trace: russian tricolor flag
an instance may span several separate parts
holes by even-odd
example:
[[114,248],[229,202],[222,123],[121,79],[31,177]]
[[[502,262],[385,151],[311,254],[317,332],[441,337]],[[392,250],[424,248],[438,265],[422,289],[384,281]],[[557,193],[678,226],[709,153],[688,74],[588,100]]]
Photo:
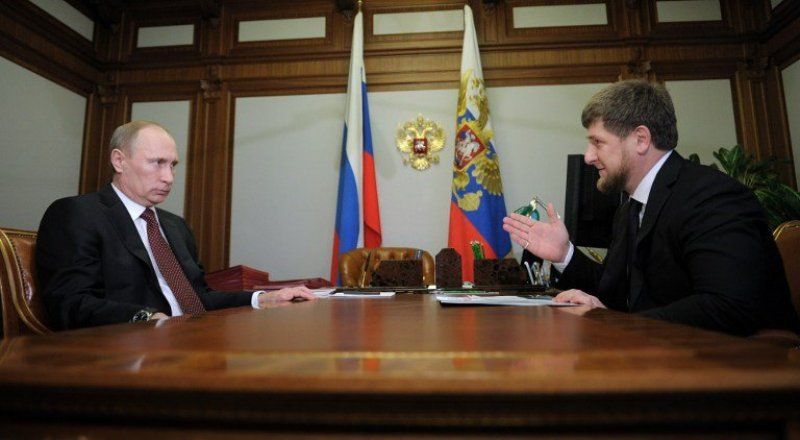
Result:
[[370,124],[366,82],[363,58],[363,18],[360,10],[355,17],[347,94],[347,99],[338,190],[338,197],[331,267],[331,281],[338,285],[338,259],[341,254],[358,247],[380,247],[382,239]]

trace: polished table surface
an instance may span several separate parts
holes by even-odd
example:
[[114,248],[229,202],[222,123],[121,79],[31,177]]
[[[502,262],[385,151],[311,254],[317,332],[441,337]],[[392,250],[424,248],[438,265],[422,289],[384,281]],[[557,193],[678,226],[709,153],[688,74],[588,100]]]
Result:
[[782,435],[797,435],[800,416],[800,358],[797,351],[788,351],[760,342],[605,310],[588,310],[584,307],[554,308],[550,307],[440,306],[432,295],[399,295],[389,299],[331,298],[259,310],[240,308],[153,322],[100,327],[3,341],[0,353],[0,421],[52,419],[111,425],[139,420],[187,427],[197,423],[256,428],[295,427],[434,427],[454,429],[513,427],[611,427],[624,430],[638,426],[694,426],[701,429],[736,426]]

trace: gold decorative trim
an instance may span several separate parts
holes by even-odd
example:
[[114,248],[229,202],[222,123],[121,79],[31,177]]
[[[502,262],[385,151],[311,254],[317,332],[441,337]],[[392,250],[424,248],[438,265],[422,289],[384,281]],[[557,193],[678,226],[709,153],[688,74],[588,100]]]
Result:
[[791,220],[781,224],[777,227],[773,233],[773,237],[776,241],[785,231],[796,228],[800,228],[800,220]]

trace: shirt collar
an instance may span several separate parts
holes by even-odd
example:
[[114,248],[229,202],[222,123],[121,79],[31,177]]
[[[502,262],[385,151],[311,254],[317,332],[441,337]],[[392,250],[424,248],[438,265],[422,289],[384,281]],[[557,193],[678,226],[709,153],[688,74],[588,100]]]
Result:
[[646,205],[656,176],[669,156],[671,155],[673,150],[668,150],[648,172],[639,184],[631,196],[635,200],[639,202],[643,205]]
[[133,220],[140,218],[141,214],[147,209],[146,207],[137,203],[132,200],[116,187],[114,183],[112,182],[111,186],[120,199],[127,210],[129,214]]

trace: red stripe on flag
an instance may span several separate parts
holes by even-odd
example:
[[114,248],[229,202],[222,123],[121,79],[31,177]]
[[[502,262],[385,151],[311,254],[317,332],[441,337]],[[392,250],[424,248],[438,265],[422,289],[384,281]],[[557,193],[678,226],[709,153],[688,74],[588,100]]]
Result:
[[379,247],[382,242],[382,237],[375,171],[373,156],[366,152],[363,155],[363,181],[362,186],[363,190],[363,202],[364,206],[363,210],[364,222],[364,246],[370,248]]
[[331,267],[330,280],[333,285],[337,285],[338,275],[339,271],[338,270],[339,240],[339,236],[337,232],[334,232],[333,247],[332,257],[331,262]]
[[457,250],[461,256],[462,262],[462,271],[463,279],[467,281],[474,281],[474,264],[473,262],[474,258],[470,243],[471,241],[476,240],[483,244],[485,258],[498,258],[491,246],[489,246],[487,241],[468,219],[457,205],[451,201],[449,227],[448,246]]

